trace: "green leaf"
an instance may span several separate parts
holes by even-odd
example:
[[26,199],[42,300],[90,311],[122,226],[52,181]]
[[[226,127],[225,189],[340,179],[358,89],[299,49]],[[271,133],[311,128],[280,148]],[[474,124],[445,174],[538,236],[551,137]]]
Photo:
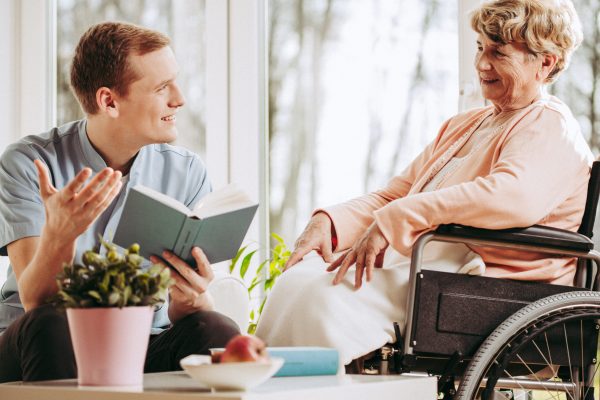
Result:
[[131,286],[127,286],[124,291],[123,294],[123,302],[122,300],[123,305],[128,305],[128,302],[131,296],[132,291]]
[[249,324],[247,332],[252,335],[253,334],[255,334],[257,328],[257,324],[256,323],[252,323],[250,324]]
[[265,282],[265,287],[264,285],[265,291],[269,291],[271,289],[275,282],[275,278],[274,280],[271,276],[271,278],[268,278]]
[[91,290],[86,293],[91,297],[95,299],[99,302],[101,303],[103,299],[102,298],[100,294],[96,291],[95,290]]
[[115,291],[113,291],[110,295],[108,299],[108,304],[112,306],[115,306],[119,301],[120,297],[121,297],[119,293]]
[[164,269],[169,269],[160,264],[154,264],[147,270],[147,274],[152,275],[157,275],[161,273]]
[[240,269],[240,276],[243,280],[246,274],[253,256],[257,251],[258,250],[254,250],[246,255],[243,260]]
[[238,260],[248,246],[248,245],[241,247],[238,251],[236,255],[231,261],[231,263],[229,267],[229,272],[232,273]]
[[273,232],[271,233],[271,237],[275,239],[275,240],[281,244],[285,245],[283,238],[277,234]]
[[259,266],[256,271],[256,276],[260,276],[261,272],[263,271],[264,267],[269,261],[268,259],[264,261],[259,265]]
[[251,294],[251,293],[254,289],[257,286],[262,282],[264,281],[256,279],[259,277],[255,277],[253,281],[249,287],[248,289],[248,293]]
[[259,318],[262,313],[263,309],[267,299],[267,297],[265,297],[262,302],[259,308],[258,312],[258,316]]

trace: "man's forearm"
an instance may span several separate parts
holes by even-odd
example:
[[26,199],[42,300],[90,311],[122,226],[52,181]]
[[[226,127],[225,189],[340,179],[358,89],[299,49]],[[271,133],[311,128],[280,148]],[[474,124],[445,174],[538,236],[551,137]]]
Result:
[[59,238],[52,237],[46,233],[42,233],[37,247],[32,258],[18,278],[18,285],[21,301],[26,311],[34,308],[44,303],[46,299],[56,293],[58,289],[56,282],[56,275],[62,268],[65,263],[72,263],[75,252],[75,241],[61,242]]

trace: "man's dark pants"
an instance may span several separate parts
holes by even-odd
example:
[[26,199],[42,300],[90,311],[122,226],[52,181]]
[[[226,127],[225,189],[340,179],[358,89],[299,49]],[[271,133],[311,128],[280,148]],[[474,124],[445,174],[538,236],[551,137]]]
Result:
[[[9,326],[0,338],[0,383],[20,380],[33,381],[74,378],[78,375],[65,312],[57,309],[50,305],[44,305],[29,311]],[[239,333],[237,325],[229,318],[216,312],[202,311],[190,315],[178,321],[169,329],[157,335],[151,336],[145,363],[145,372],[155,372],[180,370],[179,360],[190,354],[208,354],[211,347],[224,347],[228,340]]]

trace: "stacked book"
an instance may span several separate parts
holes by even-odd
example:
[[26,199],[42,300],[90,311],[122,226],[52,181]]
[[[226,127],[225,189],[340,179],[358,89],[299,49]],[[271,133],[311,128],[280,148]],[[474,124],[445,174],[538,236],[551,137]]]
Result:
[[279,357],[284,359],[284,364],[278,372],[273,376],[277,377],[298,376],[333,375],[337,374],[339,366],[339,355],[337,350],[332,348],[318,347],[267,347],[268,352],[271,357]]

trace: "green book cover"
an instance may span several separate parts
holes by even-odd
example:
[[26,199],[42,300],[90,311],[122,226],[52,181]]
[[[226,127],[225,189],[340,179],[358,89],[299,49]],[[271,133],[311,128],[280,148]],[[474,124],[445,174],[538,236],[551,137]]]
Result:
[[192,248],[196,246],[202,249],[211,263],[215,263],[233,258],[236,254],[245,236],[257,210],[258,204],[252,202],[238,190],[230,186],[205,196],[192,211],[182,203],[159,192],[141,185],[135,185],[129,192],[113,240],[119,246],[126,247],[135,242],[140,245],[140,254],[147,259],[152,254],[160,256],[163,250],[169,250],[193,266],[195,262],[191,254]]

